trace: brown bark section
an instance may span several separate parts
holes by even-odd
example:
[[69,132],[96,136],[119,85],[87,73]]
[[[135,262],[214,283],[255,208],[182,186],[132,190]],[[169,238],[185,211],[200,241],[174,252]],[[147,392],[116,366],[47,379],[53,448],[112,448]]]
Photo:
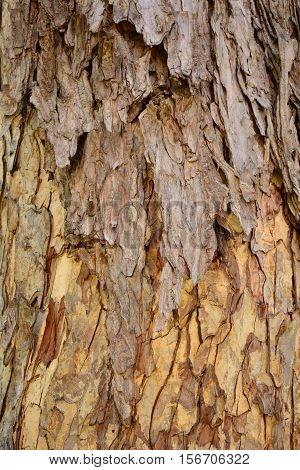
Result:
[[299,219],[299,3],[295,0],[135,0],[40,0],[15,0],[1,3],[1,151],[0,392],[0,448],[39,449],[300,449],[300,384],[299,274],[300,251],[297,230]]

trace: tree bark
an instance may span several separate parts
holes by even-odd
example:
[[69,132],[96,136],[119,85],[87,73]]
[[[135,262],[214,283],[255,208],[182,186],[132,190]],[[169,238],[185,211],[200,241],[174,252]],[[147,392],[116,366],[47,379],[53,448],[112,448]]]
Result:
[[299,0],[12,0],[1,3],[1,151],[0,394],[0,448],[39,449],[300,449],[300,338],[299,321],[300,251],[297,230],[299,223],[299,77],[300,73],[299,26]]

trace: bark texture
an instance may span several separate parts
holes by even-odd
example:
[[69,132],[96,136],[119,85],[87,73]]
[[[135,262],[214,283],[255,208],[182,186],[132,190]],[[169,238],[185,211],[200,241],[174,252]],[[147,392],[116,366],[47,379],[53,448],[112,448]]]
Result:
[[299,4],[298,0],[2,0],[1,5],[1,106],[0,177],[1,192],[0,351],[0,439],[2,448],[37,449],[291,449],[300,448],[300,335],[299,324],[300,250],[297,234],[299,219],[299,106],[300,100]]

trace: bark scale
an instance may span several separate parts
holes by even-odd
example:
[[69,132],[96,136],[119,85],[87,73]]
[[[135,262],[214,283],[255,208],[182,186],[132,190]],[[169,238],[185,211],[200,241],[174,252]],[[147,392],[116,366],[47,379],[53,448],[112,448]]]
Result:
[[300,391],[299,272],[300,252],[297,231],[299,224],[299,4],[297,0],[135,0],[17,0],[1,2],[1,151],[0,392],[0,443],[2,448],[35,449],[300,449]]

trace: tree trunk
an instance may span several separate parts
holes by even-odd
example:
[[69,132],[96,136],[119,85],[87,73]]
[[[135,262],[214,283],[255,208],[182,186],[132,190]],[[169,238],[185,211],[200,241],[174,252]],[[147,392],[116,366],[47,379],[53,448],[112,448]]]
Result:
[[297,235],[299,220],[299,91],[300,58],[298,37],[300,12],[298,0],[14,0],[1,2],[1,163],[0,422],[1,448],[42,449],[300,449],[300,336],[299,321],[300,251]]

